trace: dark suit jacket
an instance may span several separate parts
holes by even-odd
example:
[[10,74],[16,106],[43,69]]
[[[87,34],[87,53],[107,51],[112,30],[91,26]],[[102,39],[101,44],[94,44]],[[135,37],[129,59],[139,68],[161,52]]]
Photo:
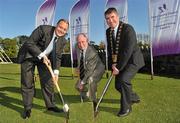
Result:
[[[44,25],[40,25],[42,26],[37,27],[32,33],[28,40],[24,43],[19,52],[18,57],[19,63],[22,63],[24,60],[36,58],[37,60],[37,56],[46,49],[52,39],[55,28],[54,26]],[[59,37],[56,43],[56,55],[54,65],[54,69],[58,69],[60,67],[61,61],[61,55],[64,47],[66,43],[66,39],[63,37]],[[52,58],[52,53],[50,53],[49,56],[48,56],[52,64],[53,59]]]
[[[137,44],[136,34],[132,26],[128,24],[123,24],[123,27],[121,33],[119,48],[119,52],[117,60],[117,67],[119,70],[120,71],[131,68],[137,70],[144,66],[144,61],[143,56]],[[109,27],[106,31],[108,51],[108,56],[109,56],[111,60],[110,62],[112,63],[111,49],[110,38],[110,29]],[[116,39],[117,41],[117,38]]]
[[[100,58],[98,55],[97,51],[90,45],[89,45],[86,51],[85,56],[85,67],[84,65],[85,72],[85,76],[82,81],[86,83],[87,83],[87,80],[91,78],[94,81],[92,82],[97,82],[95,83],[99,82],[103,75],[105,70],[105,67]],[[78,61],[78,65],[80,65],[80,51],[77,47],[77,55]]]

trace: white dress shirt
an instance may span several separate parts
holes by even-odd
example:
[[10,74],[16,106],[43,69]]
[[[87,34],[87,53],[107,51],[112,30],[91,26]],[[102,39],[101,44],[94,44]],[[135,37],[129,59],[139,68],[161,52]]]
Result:
[[[39,60],[40,58],[40,60],[46,55],[48,55],[52,52],[53,48],[53,44],[55,37],[57,37],[54,31],[53,36],[53,37],[49,44],[47,48],[37,56]],[[59,70],[54,70],[54,74],[56,75],[59,75]],[[57,40],[56,38],[55,43]]]

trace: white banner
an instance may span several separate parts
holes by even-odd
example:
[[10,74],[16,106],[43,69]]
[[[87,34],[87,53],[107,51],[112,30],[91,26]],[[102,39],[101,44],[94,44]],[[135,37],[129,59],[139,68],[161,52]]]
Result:
[[128,22],[128,16],[127,18],[128,12],[127,14],[128,10],[128,5],[127,0],[107,0],[106,4],[105,9],[106,10],[111,7],[112,7],[116,8],[120,16],[120,20],[126,23]]
[[85,33],[87,36],[88,38],[89,36],[89,10],[90,6],[89,8],[90,1],[88,0],[80,0],[72,7],[69,19],[70,25],[70,36],[71,52],[71,59],[73,64],[73,60],[76,60],[77,58],[75,46],[76,42],[76,38],[77,34],[81,33]]
[[40,25],[53,25],[54,21],[53,23],[54,19],[55,11],[56,4],[56,0],[45,0],[45,1],[39,8],[36,15],[36,22],[35,26],[38,27]]
[[165,55],[170,54],[176,54],[180,53],[180,0],[149,0],[149,5],[150,31],[150,36],[152,43],[152,52],[153,56]]

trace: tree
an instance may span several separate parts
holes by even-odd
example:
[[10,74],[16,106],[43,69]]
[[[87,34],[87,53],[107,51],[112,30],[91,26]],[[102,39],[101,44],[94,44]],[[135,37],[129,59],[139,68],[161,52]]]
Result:
[[0,36],[0,44],[2,40],[3,40]]
[[7,38],[2,41],[3,45],[3,48],[7,55],[11,58],[15,58],[17,55],[17,51],[16,40],[15,39],[11,39]]
[[68,37],[68,41],[66,43],[64,50],[65,53],[70,53],[70,39]]
[[99,49],[104,50],[105,50],[105,44],[102,40],[99,45]]

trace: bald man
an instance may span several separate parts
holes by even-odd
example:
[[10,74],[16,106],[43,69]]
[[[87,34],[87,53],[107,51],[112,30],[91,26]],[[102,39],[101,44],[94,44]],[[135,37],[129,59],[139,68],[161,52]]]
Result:
[[[97,84],[101,79],[104,73],[105,69],[105,67],[100,58],[98,55],[97,51],[88,43],[88,39],[86,35],[83,33],[81,33],[77,35],[77,50],[78,66],[78,70],[80,74],[80,78],[79,78],[77,86],[76,86],[78,90],[82,93],[84,99],[85,98],[87,97],[85,96],[89,96],[90,99],[93,103],[94,109],[94,111],[97,104],[96,94],[97,90]],[[88,94],[86,93],[89,92]]]

